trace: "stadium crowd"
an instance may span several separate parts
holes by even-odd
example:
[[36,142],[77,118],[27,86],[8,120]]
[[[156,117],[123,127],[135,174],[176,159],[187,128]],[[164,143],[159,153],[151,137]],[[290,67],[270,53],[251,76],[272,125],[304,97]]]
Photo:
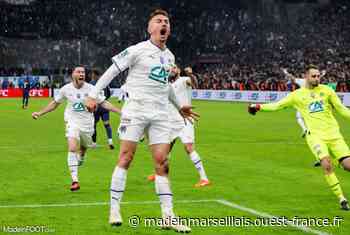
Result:
[[[89,68],[99,68],[103,70],[110,65],[110,58],[120,50],[147,37],[144,27],[147,23],[144,13],[151,10],[158,2],[158,6],[169,10],[172,17],[172,37],[168,45],[177,57],[177,62],[182,66],[192,65],[199,81],[199,89],[273,90],[293,90],[295,86],[293,81],[285,77],[281,68],[285,68],[296,77],[302,77],[303,68],[310,63],[316,64],[327,73],[323,80],[324,83],[337,83],[337,91],[346,92],[350,90],[350,42],[346,39],[350,38],[350,3],[346,1],[333,1],[328,5],[307,1],[253,1],[236,1],[232,3],[222,0],[214,1],[187,1],[183,0],[169,1],[151,1],[147,4],[135,0],[107,1],[80,0],[76,1],[45,1],[36,1],[26,6],[20,6],[2,3],[0,10],[1,17],[0,22],[0,76],[29,74],[36,75],[57,75],[63,83],[70,72],[72,65],[79,63],[85,64]],[[213,62],[201,61],[202,57],[212,56],[221,58]],[[111,85],[118,87],[122,84],[122,80]]]

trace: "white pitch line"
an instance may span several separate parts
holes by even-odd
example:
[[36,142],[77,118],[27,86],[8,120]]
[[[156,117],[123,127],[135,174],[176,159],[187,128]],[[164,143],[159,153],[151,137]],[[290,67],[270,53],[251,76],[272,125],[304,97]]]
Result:
[[[71,207],[88,206],[92,206],[109,205],[109,202],[82,202],[80,203],[65,203],[57,204],[59,203],[53,204],[35,204],[15,205],[0,205],[0,209],[3,208],[34,208],[55,207]],[[209,199],[207,200],[182,200],[174,201],[174,203],[194,203],[213,202],[217,202],[217,200],[213,199]],[[121,204],[159,204],[159,201],[128,201],[126,202],[121,202]]]
[[[220,200],[214,199],[205,199],[201,200],[178,200],[173,203],[187,203],[189,204],[194,203],[215,202],[226,206],[253,214],[261,217],[268,218],[278,218],[278,217],[267,213],[258,211],[251,208],[245,207],[229,201],[221,199]],[[101,206],[109,205],[109,202],[82,202],[80,203],[67,203],[45,204],[35,204],[13,205],[0,205],[0,209],[3,208],[38,208],[61,207],[69,207],[92,206]],[[304,232],[310,233],[318,235],[331,235],[328,233],[302,226],[298,226],[290,222],[287,222],[288,225]],[[159,201],[128,201],[126,202],[121,202],[121,204],[159,204]]]
[[[245,207],[229,201],[221,199],[222,200],[215,200],[219,203],[223,205],[243,211],[259,216],[266,218],[278,218],[278,216],[271,215],[267,213],[258,211],[251,208]],[[331,235],[328,233],[324,232],[314,229],[308,228],[310,227],[300,226],[296,225],[291,222],[288,221],[287,224],[290,226],[302,231],[309,233],[320,235]]]

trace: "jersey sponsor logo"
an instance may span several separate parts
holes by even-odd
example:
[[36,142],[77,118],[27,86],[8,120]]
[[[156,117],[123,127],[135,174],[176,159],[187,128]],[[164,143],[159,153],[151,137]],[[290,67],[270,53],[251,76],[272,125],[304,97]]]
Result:
[[309,112],[312,113],[320,112],[324,111],[324,109],[323,102],[321,101],[314,101],[316,102],[312,102],[309,106],[308,109],[309,107]]
[[74,111],[78,112],[85,111],[85,107],[83,103],[79,102],[78,103],[74,103],[72,106]]
[[163,84],[166,84],[168,81],[169,72],[165,70],[165,68],[161,66],[157,66],[152,68],[149,77],[150,79],[154,80]]

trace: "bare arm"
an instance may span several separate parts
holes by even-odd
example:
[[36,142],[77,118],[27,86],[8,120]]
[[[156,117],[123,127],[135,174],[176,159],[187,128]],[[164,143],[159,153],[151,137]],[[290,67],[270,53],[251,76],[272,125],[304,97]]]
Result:
[[41,116],[45,115],[45,114],[54,110],[61,104],[57,102],[53,100],[54,101],[52,101],[44,108],[38,112],[34,112],[33,111],[32,116],[34,119],[38,119]]
[[109,102],[108,101],[104,101],[100,104],[101,106],[102,107],[112,112],[121,114],[121,110],[118,108],[114,106]]

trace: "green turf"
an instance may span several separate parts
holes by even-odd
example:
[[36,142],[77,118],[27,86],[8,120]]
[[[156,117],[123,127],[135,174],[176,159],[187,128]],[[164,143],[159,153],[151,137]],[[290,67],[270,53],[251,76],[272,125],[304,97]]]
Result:
[[[255,117],[248,115],[246,111],[246,104],[198,101],[194,103],[201,115],[196,131],[197,150],[201,156],[208,175],[214,185],[201,189],[192,188],[199,178],[196,171],[180,143],[176,144],[171,161],[171,181],[175,201],[207,199],[222,199],[269,214],[291,218],[295,216],[325,218],[342,217],[343,221],[340,227],[311,227],[317,230],[333,234],[350,234],[350,212],[340,211],[337,200],[327,186],[320,169],[312,167],[314,159],[301,136],[301,132],[296,123],[294,110],[288,110],[272,113],[260,113]],[[108,150],[102,124],[99,124],[99,143],[102,147],[88,151],[88,159],[80,170],[81,191],[73,193],[69,192],[70,180],[66,163],[66,144],[64,136],[63,107],[37,121],[31,120],[31,112],[39,109],[48,103],[50,99],[31,99],[29,110],[21,110],[19,99],[0,99],[0,205],[56,204],[90,202],[108,202],[110,179],[117,157],[118,148],[114,151]],[[165,231],[158,228],[141,226],[134,228],[128,226],[128,217],[135,215],[142,217],[160,217],[159,204],[126,204],[121,207],[125,223],[120,228],[111,228],[108,224],[108,205],[37,208],[0,208],[0,235],[5,226],[43,225],[59,234],[176,234],[172,231]],[[158,200],[155,194],[153,184],[146,181],[146,176],[152,172],[152,160],[145,144],[141,144],[128,174],[127,188],[123,198],[125,202]],[[183,203],[179,202],[174,204],[176,213],[183,217],[218,217],[234,216],[255,219],[255,215],[214,202],[198,203]],[[192,227],[192,234],[304,234],[304,232],[291,227],[264,226],[260,227],[218,227]],[[344,191],[350,196],[350,174],[338,168],[336,172]],[[350,141],[350,127],[343,118],[338,118],[345,138]],[[120,117],[111,113],[113,131],[115,131]]]

